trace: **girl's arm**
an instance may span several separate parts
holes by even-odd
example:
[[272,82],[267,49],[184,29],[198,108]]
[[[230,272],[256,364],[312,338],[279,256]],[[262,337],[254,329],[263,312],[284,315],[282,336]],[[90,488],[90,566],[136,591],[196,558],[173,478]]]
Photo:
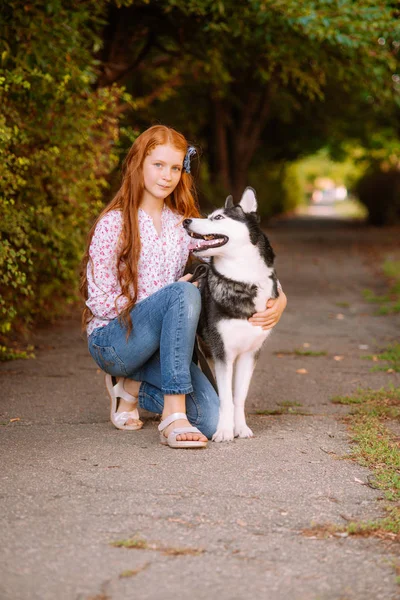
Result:
[[287,305],[287,298],[279,281],[278,282],[279,297],[272,299],[272,298],[267,301],[267,307],[265,311],[256,313],[247,320],[253,325],[261,326],[263,330],[267,330],[273,328],[279,321]]
[[110,211],[98,222],[90,246],[89,252],[90,258],[87,269],[88,283],[88,296],[87,305],[95,316],[102,319],[110,319],[115,318],[127,303],[126,297],[120,297],[121,291],[118,279],[117,261],[120,236],[122,229],[122,217],[119,211]]

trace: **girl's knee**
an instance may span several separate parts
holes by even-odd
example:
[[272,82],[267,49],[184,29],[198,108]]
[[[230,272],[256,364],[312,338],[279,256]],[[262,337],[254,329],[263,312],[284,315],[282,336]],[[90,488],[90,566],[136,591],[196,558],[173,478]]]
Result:
[[183,299],[184,303],[200,312],[201,304],[201,298],[200,293],[197,287],[191,283],[186,281],[180,281],[175,283],[170,287],[173,287],[175,292]]

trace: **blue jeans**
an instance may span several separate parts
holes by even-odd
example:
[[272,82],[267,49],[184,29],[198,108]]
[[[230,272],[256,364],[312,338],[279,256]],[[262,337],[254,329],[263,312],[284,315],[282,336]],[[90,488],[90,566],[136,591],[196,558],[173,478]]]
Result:
[[165,394],[186,394],[186,411],[190,423],[199,428],[204,435],[211,439],[217,427],[219,412],[219,399],[211,383],[192,360],[195,337],[201,306],[200,294],[196,286],[188,282],[176,282],[165,287],[135,305],[130,314],[133,327],[128,338],[126,328],[118,318],[111,320],[106,326],[95,329],[88,338],[89,351],[100,368],[107,373],[117,377],[125,377],[142,382],[139,394],[139,406],[151,412],[162,413]]

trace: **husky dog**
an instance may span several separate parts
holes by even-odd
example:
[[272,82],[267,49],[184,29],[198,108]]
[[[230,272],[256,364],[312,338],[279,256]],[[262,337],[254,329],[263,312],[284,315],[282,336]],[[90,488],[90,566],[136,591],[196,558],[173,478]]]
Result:
[[267,299],[279,297],[277,277],[274,268],[274,253],[267,238],[260,229],[255,191],[247,186],[238,205],[234,205],[232,196],[227,197],[224,209],[217,209],[205,219],[186,219],[183,224],[188,234],[200,241],[201,246],[194,251],[199,258],[211,257],[205,283],[202,287],[202,309],[199,321],[200,346],[207,358],[213,360],[220,402],[220,410],[218,428],[212,439],[217,442],[229,441],[236,437],[252,437],[253,433],[246,423],[244,406],[255,364],[262,344],[271,332],[247,322],[254,313],[266,310]]

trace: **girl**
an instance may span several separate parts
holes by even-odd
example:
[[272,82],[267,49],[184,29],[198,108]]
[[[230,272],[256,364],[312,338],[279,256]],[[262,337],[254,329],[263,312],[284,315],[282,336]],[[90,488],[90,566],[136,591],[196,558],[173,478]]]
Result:
[[[190,171],[190,155],[195,151],[181,134],[168,127],[156,125],[143,132],[134,143],[124,163],[122,185],[114,198],[100,215],[89,233],[88,248],[84,257],[81,289],[86,301],[82,322],[87,329],[89,350],[99,367],[106,372],[106,384],[111,400],[111,422],[119,429],[133,430],[141,428],[137,406],[163,415],[159,427],[161,443],[174,447],[204,447],[217,429],[219,406],[218,397],[208,379],[192,361],[194,342],[201,304],[198,288],[188,281],[191,276],[182,276],[193,242],[182,227],[183,219],[200,216],[194,198],[193,180]],[[278,299],[268,301],[267,310],[251,317],[252,324],[270,328],[277,323],[286,305],[286,299],[282,291]]]

